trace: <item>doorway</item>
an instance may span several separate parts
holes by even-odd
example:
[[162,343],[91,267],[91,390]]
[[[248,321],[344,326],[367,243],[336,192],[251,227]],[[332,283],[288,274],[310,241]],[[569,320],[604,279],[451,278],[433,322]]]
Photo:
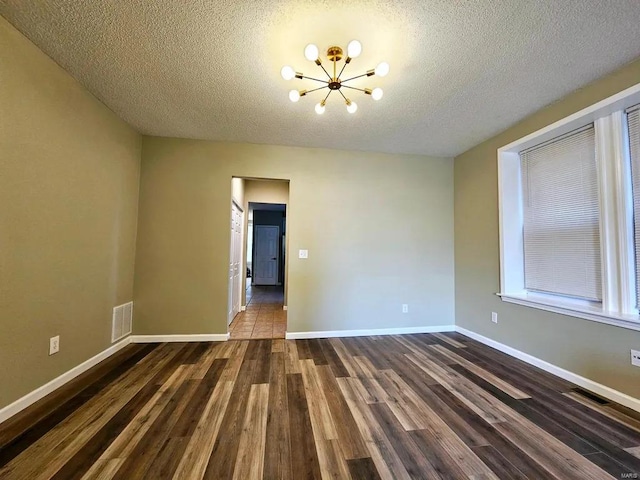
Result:
[[238,282],[230,277],[230,285],[240,284],[244,286],[242,290],[243,298],[239,314],[230,309],[231,322],[229,328],[230,339],[285,338],[287,314],[286,300],[287,264],[287,213],[289,197],[289,182],[281,180],[239,179],[234,178],[232,184],[232,198],[242,198],[244,208],[242,246],[246,253],[242,256],[243,263],[240,267],[241,278]]

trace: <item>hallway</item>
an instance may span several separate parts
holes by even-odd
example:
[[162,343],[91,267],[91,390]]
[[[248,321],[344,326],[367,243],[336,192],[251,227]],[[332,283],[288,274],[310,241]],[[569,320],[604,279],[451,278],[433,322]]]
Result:
[[246,311],[240,312],[234,319],[229,327],[230,339],[238,340],[243,339],[261,339],[284,338],[286,330],[287,312],[283,310],[284,300],[284,286],[255,286],[249,285],[246,290],[247,306]]

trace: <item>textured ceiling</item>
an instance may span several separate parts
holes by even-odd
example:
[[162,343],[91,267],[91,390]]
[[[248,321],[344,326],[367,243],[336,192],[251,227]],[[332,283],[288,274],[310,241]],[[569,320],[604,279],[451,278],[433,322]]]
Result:
[[[640,0],[367,0],[263,1],[203,0],[0,0],[0,13],[128,123],[144,134],[230,141],[453,156],[494,135],[520,119],[640,55]],[[387,78],[371,77],[360,86],[381,86],[386,93],[379,103],[357,92],[350,96],[360,105],[356,114],[350,116],[336,93],[329,99],[325,115],[317,116],[313,106],[322,98],[319,91],[292,104],[287,93],[294,85],[305,89],[309,83],[283,80],[278,72],[285,63],[309,75],[319,75],[318,67],[304,59],[303,46],[312,41],[323,49],[334,43],[344,46],[354,37],[361,41],[364,53],[349,66],[350,73],[365,71],[385,59],[392,67]]]

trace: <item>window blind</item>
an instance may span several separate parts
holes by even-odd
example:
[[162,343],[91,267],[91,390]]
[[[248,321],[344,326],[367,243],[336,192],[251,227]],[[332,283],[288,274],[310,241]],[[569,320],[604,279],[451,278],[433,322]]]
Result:
[[594,128],[592,124],[534,148],[520,152],[523,187],[525,286],[527,290],[556,294],[589,300],[602,301],[602,291],[599,210]]
[[627,115],[631,163],[634,215],[635,254],[636,258],[636,289],[637,295],[636,302],[636,306],[640,305],[640,104],[627,111]]

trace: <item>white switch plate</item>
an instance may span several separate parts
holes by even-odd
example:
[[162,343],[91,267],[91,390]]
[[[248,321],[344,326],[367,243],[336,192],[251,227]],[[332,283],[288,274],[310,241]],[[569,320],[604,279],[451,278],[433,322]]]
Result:
[[60,337],[56,336],[51,338],[50,339],[49,355],[52,355],[59,352],[59,347]]
[[308,250],[299,249],[299,258],[303,259],[307,259],[308,257]]
[[497,312],[492,312],[491,316],[491,320],[492,322],[497,324],[498,322],[498,316]]
[[635,366],[640,366],[640,350],[631,350],[631,364]]
[[402,313],[408,313],[409,309],[409,308],[408,304],[402,304]]

